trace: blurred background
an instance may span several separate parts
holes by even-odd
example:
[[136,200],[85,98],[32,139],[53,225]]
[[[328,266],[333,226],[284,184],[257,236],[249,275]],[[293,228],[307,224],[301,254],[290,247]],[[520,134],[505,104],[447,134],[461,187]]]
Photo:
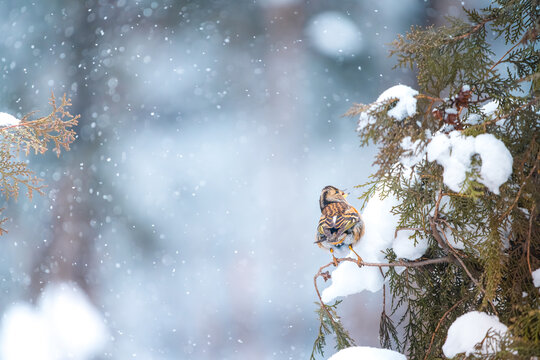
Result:
[[[0,0],[0,110],[19,117],[36,110],[35,118],[49,114],[48,98],[66,93],[73,100],[72,113],[81,115],[77,140],[68,154],[29,157],[30,166],[46,183],[45,195],[4,202],[7,234],[0,238],[0,352],[2,359],[307,359],[318,331],[313,278],[319,267],[329,262],[331,256],[312,244],[319,215],[318,198],[322,188],[330,184],[351,191],[353,205],[361,191],[353,187],[367,181],[375,148],[360,148],[355,132],[357,120],[341,117],[354,102],[370,103],[385,89],[400,82],[415,87],[413,74],[391,69],[395,61],[387,57],[390,42],[412,25],[440,24],[444,15],[459,16],[463,2],[410,0],[383,1],[367,0],[322,1],[278,0],[230,1],[116,0],[50,1]],[[359,345],[379,346],[378,325],[382,293],[349,296],[341,306],[343,321]]]

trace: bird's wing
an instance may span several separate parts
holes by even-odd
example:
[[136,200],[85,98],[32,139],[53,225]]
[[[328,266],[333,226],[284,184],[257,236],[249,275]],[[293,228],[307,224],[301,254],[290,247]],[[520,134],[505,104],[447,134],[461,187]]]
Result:
[[[324,212],[319,221],[317,230],[319,234],[325,236],[319,236],[319,242],[326,240],[330,240],[340,236],[346,231],[353,227],[357,223],[361,220],[357,210],[354,207],[350,206],[343,207],[337,206],[332,207],[330,203],[328,210]],[[330,229],[335,229],[333,234]]]
[[360,221],[360,217],[358,212],[353,206],[349,206],[341,215],[337,217],[336,222],[336,227],[338,231],[336,236],[338,237],[346,231],[351,228]]

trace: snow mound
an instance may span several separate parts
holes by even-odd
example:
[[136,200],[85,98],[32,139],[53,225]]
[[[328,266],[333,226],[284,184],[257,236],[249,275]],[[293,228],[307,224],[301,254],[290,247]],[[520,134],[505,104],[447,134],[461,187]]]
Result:
[[[506,325],[502,324],[496,316],[476,311],[472,311],[461,316],[456,319],[449,328],[446,341],[442,348],[444,355],[448,358],[452,358],[458,354],[465,353],[468,355],[477,351],[474,346],[482,341],[490,330],[499,333],[502,337],[508,329]],[[497,349],[487,345],[488,341],[484,341],[480,352],[486,355]]]
[[318,14],[311,20],[309,25],[306,30],[309,38],[314,47],[320,52],[328,56],[336,57],[358,54],[362,48],[361,33],[356,24],[345,15],[334,11],[329,11]]
[[456,192],[460,191],[466,177],[466,173],[472,170],[471,157],[475,154],[479,154],[482,161],[479,181],[495,194],[499,194],[499,187],[508,179],[512,172],[513,159],[505,145],[491,134],[484,134],[473,137],[464,136],[458,131],[452,131],[447,135],[443,133],[436,134],[426,148],[427,151],[428,161],[436,161],[445,168],[443,174],[445,184],[452,190]]
[[9,113],[0,112],[0,126],[7,126],[18,125],[20,122],[20,120],[16,118],[12,115],[8,114]]
[[496,101],[491,101],[482,106],[481,110],[486,116],[490,116],[495,113],[498,109],[499,105],[498,101],[494,100]]
[[535,287],[540,287],[540,268],[532,272],[533,282]]
[[400,84],[392,87],[386,90],[380,95],[376,101],[376,103],[380,103],[385,101],[391,99],[397,98],[398,100],[394,107],[389,111],[388,110],[388,115],[394,117],[395,119],[400,121],[407,117],[410,117],[416,114],[416,110],[417,100],[414,96],[418,95],[418,91],[411,88],[405,85]]
[[386,90],[379,96],[374,104],[366,111],[361,113],[359,119],[357,131],[360,131],[370,124],[374,124],[377,120],[368,113],[377,109],[379,104],[391,99],[398,99],[393,108],[388,111],[388,115],[399,121],[416,114],[416,110],[417,100],[415,96],[418,95],[418,91],[411,88],[405,85],[400,84],[392,87]]
[[357,346],[344,349],[335,354],[328,359],[331,360],[356,360],[360,359],[381,360],[406,360],[406,357],[402,354],[391,350],[385,349],[376,348],[364,346]]
[[7,360],[32,360],[36,359],[49,360],[58,359],[54,351],[54,346],[49,337],[48,328],[45,320],[38,311],[26,304],[14,304],[7,310],[3,316],[2,325],[0,335],[0,358]]
[[0,331],[0,358],[4,360],[55,360],[74,359],[81,360],[93,358],[105,345],[109,336],[101,316],[81,290],[77,286],[69,284],[50,285],[44,290],[36,308],[24,303],[14,305],[5,312]]
[[513,159],[511,154],[502,141],[499,140],[490,134],[480,134],[475,139],[475,152],[481,155],[482,163],[480,174],[482,178],[480,181],[490,189],[494,194],[499,194],[499,188],[510,176],[512,172]]

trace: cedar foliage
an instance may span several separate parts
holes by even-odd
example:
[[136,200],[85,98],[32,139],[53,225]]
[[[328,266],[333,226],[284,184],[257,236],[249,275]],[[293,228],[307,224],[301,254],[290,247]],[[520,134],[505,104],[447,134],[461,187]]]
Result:
[[[42,190],[44,186],[41,179],[36,176],[33,171],[28,168],[28,162],[19,160],[21,154],[28,155],[32,152],[36,154],[44,154],[52,145],[52,151],[59,157],[62,150],[69,151],[70,145],[75,139],[75,132],[72,128],[78,124],[79,115],[73,116],[67,109],[71,104],[70,100],[63,96],[58,104],[53,93],[50,98],[51,112],[46,116],[33,120],[29,120],[32,113],[25,116],[18,125],[0,127],[0,191],[8,201],[11,198],[17,199],[21,188],[26,190],[26,194],[30,200],[35,192],[43,194]],[[6,232],[5,228],[0,227],[0,235]],[[2,218],[0,225],[8,219]]]
[[[478,352],[465,357],[463,353],[455,358],[531,359],[540,354],[540,295],[533,283],[532,272],[540,267],[540,193],[540,151],[539,139],[540,55],[538,49],[540,26],[540,5],[538,1],[512,0],[496,0],[488,7],[478,10],[466,10],[468,21],[449,18],[447,27],[412,27],[408,33],[394,41],[391,52],[397,59],[396,67],[410,69],[416,73],[418,83],[417,114],[398,122],[387,113],[396,104],[397,98],[369,105],[356,105],[346,114],[352,116],[367,114],[376,120],[358,129],[362,146],[372,142],[380,146],[375,162],[378,167],[362,198],[367,199],[377,190],[393,194],[401,203],[392,210],[400,216],[399,227],[417,229],[410,240],[428,239],[429,247],[422,260],[448,257],[450,261],[418,267],[409,267],[399,275],[391,266],[385,274],[392,298],[392,310],[389,315],[383,311],[380,330],[381,345],[405,353],[409,359],[445,359],[442,349],[449,326],[460,315],[475,310],[497,315],[510,329],[503,339],[489,333],[485,340],[498,344],[499,350],[489,356]],[[432,135],[439,131],[447,133],[454,129],[469,137],[489,133],[503,142],[513,157],[512,175],[500,188],[500,194],[494,194],[478,181],[480,158],[473,159],[473,170],[468,173],[461,192],[453,192],[443,182],[443,167],[424,158],[411,169],[421,180],[415,181],[399,160],[412,152],[402,148],[401,141],[408,136],[414,141],[419,140],[417,149],[425,149]],[[493,41],[503,42],[508,51],[500,58],[496,58],[493,50]],[[493,101],[498,103],[495,114],[486,115],[481,106]],[[449,234],[464,244],[464,250],[454,249],[448,241]],[[386,253],[389,263],[398,260],[390,248]]]

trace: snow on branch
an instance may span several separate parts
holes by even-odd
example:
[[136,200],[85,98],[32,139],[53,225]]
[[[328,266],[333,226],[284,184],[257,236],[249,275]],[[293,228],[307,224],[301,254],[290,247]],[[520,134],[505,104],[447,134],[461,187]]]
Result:
[[478,352],[483,355],[493,354],[499,351],[499,347],[493,335],[504,336],[508,329],[506,325],[502,324],[496,316],[476,311],[472,311],[458,317],[449,328],[447,338],[442,348],[445,356],[449,358],[454,358],[457,354],[464,353],[467,355],[473,354]]
[[418,91],[411,88],[405,85],[400,84],[392,87],[384,91],[377,99],[374,104],[370,106],[367,110],[360,113],[360,117],[358,125],[358,132],[368,125],[376,123],[376,119],[372,114],[372,112],[377,110],[381,104],[384,104],[389,102],[395,102],[395,103],[392,109],[388,111],[388,115],[399,121],[401,121],[407,117],[410,117],[416,114],[416,108],[417,100],[415,96],[418,95]]
[[455,192],[460,192],[466,179],[468,173],[473,172],[472,158],[474,154],[478,154],[482,162],[478,180],[494,193],[499,195],[499,187],[508,180],[512,172],[513,158],[503,142],[499,140],[492,134],[482,134],[475,137],[462,135],[459,131],[453,131],[448,134],[440,133],[436,134],[426,148],[427,156],[428,161],[435,161],[444,167],[444,171],[443,176],[445,185]]

